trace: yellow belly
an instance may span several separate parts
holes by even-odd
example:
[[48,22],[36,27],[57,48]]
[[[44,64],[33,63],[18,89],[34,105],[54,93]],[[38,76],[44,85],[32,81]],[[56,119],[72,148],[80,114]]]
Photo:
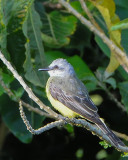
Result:
[[49,100],[53,107],[60,112],[63,116],[71,118],[76,117],[78,114],[67,107],[57,100],[53,98],[50,92],[49,87],[49,79],[46,86],[46,93]]

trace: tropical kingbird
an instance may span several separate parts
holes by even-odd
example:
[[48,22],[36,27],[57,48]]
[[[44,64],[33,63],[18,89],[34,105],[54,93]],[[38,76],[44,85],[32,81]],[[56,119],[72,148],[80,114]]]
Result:
[[74,69],[70,63],[69,63],[64,59],[60,58],[55,60],[50,64],[48,68],[43,69],[39,69],[39,71],[48,71],[50,77],[47,82],[46,86],[46,90],[47,96],[53,107],[60,112],[63,116],[71,118],[81,116],[90,121],[94,123],[101,129],[104,134],[106,134],[114,145],[117,146],[122,145],[120,146],[125,146],[123,142],[109,129],[99,116],[97,112],[98,110],[94,103],[92,101],[84,84],[78,79],[74,70]]

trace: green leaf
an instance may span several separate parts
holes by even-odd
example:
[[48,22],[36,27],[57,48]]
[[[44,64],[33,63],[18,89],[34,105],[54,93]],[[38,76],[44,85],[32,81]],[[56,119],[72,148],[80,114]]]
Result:
[[77,19],[74,16],[61,14],[61,13],[57,11],[54,11],[48,14],[45,14],[43,17],[43,23],[44,23],[42,31],[43,32],[42,37],[43,40],[45,45],[51,48],[59,48],[68,44],[69,44],[70,40],[69,36],[70,36],[75,32],[76,28]]
[[101,38],[96,35],[95,38],[95,39],[97,43],[101,49],[105,54],[107,57],[110,57],[111,52],[107,45],[105,44]]
[[105,68],[99,67],[96,72],[96,76],[100,82],[101,81],[103,83],[107,83],[111,85],[113,89],[116,89],[117,85],[116,84],[116,80],[114,78],[110,77],[108,78],[106,75]]
[[112,31],[120,29],[127,29],[128,27],[128,18],[126,19],[125,19],[117,23],[111,27],[111,29]]
[[0,2],[0,48],[4,49],[6,48],[7,40],[6,41],[7,33],[7,27],[9,20],[11,16],[10,12],[11,14],[11,12],[14,1],[15,0],[9,0],[11,1],[6,0],[2,1],[2,0]]
[[21,98],[22,94],[23,96],[24,91],[23,87],[22,87],[18,88],[18,89],[14,91],[14,93],[17,99]]
[[[14,0],[9,0],[11,1],[6,0],[2,1],[2,0],[0,2],[0,48],[2,52],[7,59],[10,59],[10,56],[7,50],[7,42],[8,30],[8,26],[10,19],[12,15],[12,10],[14,2]],[[1,69],[2,68],[4,67],[0,65]]]
[[65,127],[69,133],[74,133],[74,127],[71,125],[69,124],[68,123]]
[[106,149],[109,147],[110,147],[112,146],[105,141],[102,141],[98,143]]
[[106,79],[103,81],[109,84],[114,88],[112,89],[116,89],[116,80],[113,78],[110,78]]
[[118,83],[118,87],[120,91],[120,93],[122,98],[121,99],[122,104],[123,103],[127,110],[128,112],[128,81],[124,82]]
[[[0,97],[0,111],[2,118],[6,125],[15,136],[22,141],[22,142],[27,143],[31,142],[32,138],[32,134],[31,133],[27,131],[26,127],[22,120],[20,116],[18,105],[18,103],[16,103],[13,101],[11,101],[5,94]],[[30,120],[30,114],[28,111],[26,115],[29,120]]]
[[22,25],[24,22],[26,18],[30,7],[33,2],[33,0],[22,0],[18,1],[14,0],[11,12],[10,13],[11,16],[8,23],[7,28],[8,33],[7,40],[7,48],[9,52],[11,59],[12,62],[15,66],[18,72],[21,73],[23,70],[22,66],[25,59],[25,53],[24,55],[25,49],[25,47],[24,47],[26,40],[23,33],[22,29]]
[[29,10],[28,16],[24,24],[23,25],[23,30],[24,34],[26,37],[27,41],[25,46],[26,48],[26,59],[23,67],[26,73],[25,72],[25,77],[28,81],[37,86],[43,87],[45,86],[46,78],[46,73],[40,73],[39,74],[38,69],[42,67],[46,67],[45,57],[44,52],[44,50],[41,37],[41,23],[40,18],[38,14],[35,10],[33,4]]

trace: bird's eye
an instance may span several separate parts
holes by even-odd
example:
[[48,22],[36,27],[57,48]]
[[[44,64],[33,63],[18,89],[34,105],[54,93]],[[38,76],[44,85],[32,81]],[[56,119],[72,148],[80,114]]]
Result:
[[58,69],[60,68],[56,65],[55,64],[54,69]]

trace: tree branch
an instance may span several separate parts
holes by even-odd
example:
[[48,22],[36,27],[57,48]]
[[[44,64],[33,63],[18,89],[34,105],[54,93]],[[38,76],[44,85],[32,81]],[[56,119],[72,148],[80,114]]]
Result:
[[104,33],[104,32],[100,27],[93,17],[91,13],[87,7],[86,2],[83,0],[79,0],[81,4],[81,6],[85,12],[92,23],[97,29]]
[[36,129],[33,129],[26,117],[24,111],[23,112],[22,102],[20,101],[19,103],[20,107],[19,108],[21,117],[27,128],[27,130],[28,130],[33,134],[37,134],[37,135],[49,130],[53,128],[61,125],[62,127],[66,122],[61,119],[57,121],[53,122],[50,123],[40,128],[35,130]]
[[93,33],[94,31],[94,34],[98,35],[109,48],[115,53],[115,57],[116,57],[120,64],[120,66],[121,64],[127,73],[128,71],[128,58],[125,52],[124,52],[112,41],[102,32],[99,30],[89,21],[83,16],[78,12],[67,2],[64,1],[66,0],[58,0],[58,2],[62,5],[70,12],[80,20],[82,24],[83,24],[89,28]]

